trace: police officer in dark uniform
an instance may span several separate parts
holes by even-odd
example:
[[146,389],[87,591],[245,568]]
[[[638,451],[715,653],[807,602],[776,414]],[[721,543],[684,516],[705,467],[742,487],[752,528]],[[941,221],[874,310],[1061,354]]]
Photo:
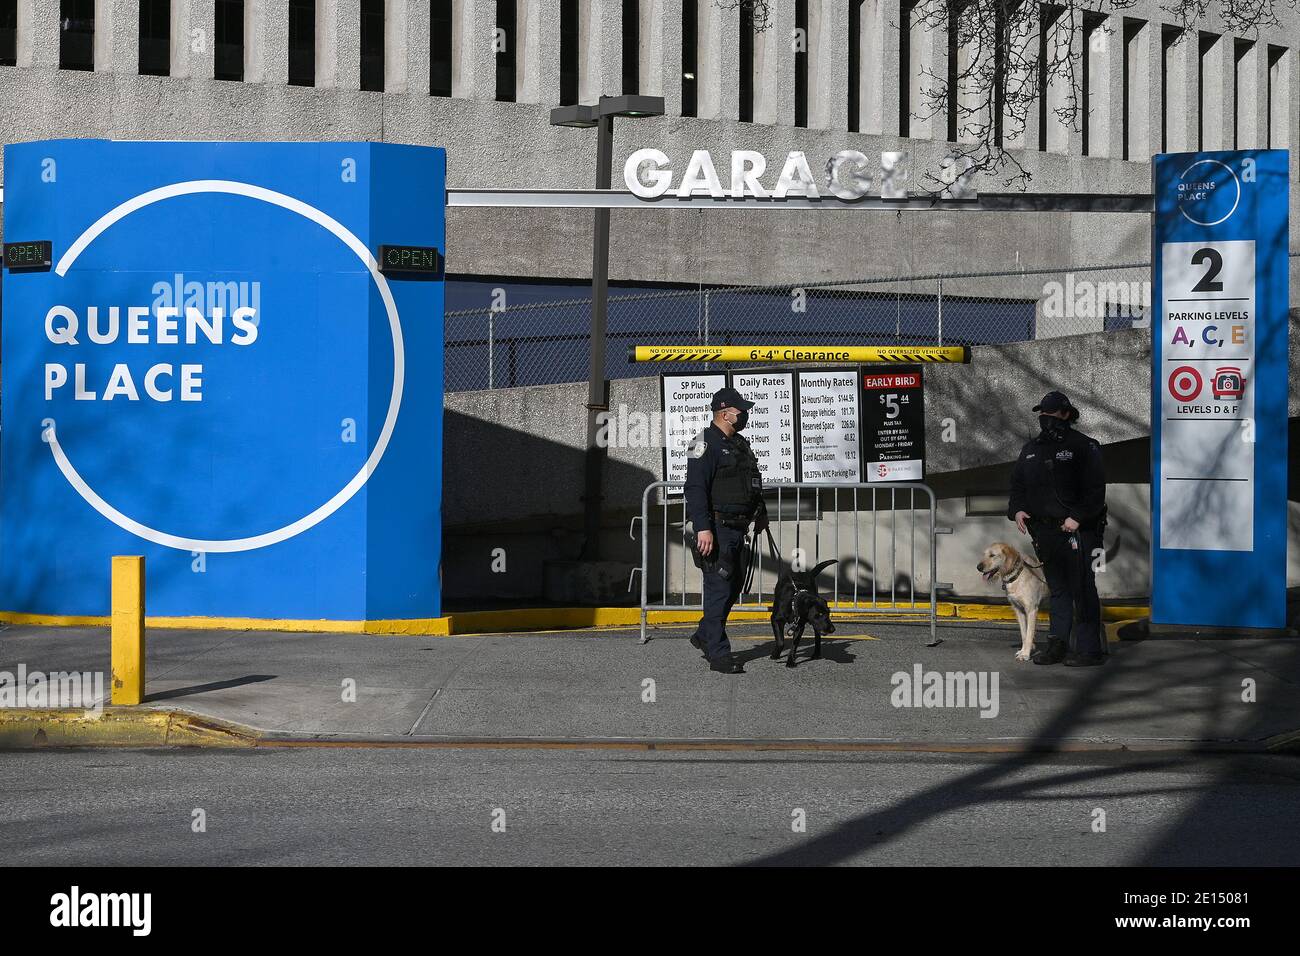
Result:
[[735,388],[723,387],[712,398],[713,421],[688,446],[687,474],[684,489],[687,514],[695,535],[695,548],[703,575],[703,617],[689,642],[708,656],[711,669],[725,673],[743,673],[742,667],[733,657],[724,624],[743,587],[748,556],[744,543],[751,521],[759,532],[768,527],[759,465],[747,441],[738,434],[746,426],[753,403],[743,398]]
[[1100,444],[1072,428],[1080,413],[1063,393],[1052,390],[1033,409],[1039,412],[1040,434],[1025,445],[1012,473],[1008,518],[1015,521],[1020,531],[1031,536],[1050,591],[1050,631],[1047,647],[1034,651],[1033,662],[1046,665],[1063,662],[1068,666],[1088,666],[1104,663],[1099,599],[1093,571],[1093,551],[1101,547],[1106,518],[1105,481]]

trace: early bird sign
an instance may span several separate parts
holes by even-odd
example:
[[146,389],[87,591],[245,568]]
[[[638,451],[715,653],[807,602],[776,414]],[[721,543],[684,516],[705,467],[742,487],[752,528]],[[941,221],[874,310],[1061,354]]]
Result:
[[688,345],[684,346],[635,346],[629,350],[629,362],[742,362],[889,363],[912,364],[928,362],[947,363],[970,363],[971,353],[967,346],[715,346]]

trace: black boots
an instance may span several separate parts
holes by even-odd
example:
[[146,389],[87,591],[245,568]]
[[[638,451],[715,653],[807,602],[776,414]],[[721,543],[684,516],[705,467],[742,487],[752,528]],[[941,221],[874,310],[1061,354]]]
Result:
[[1031,657],[1032,663],[1043,665],[1051,665],[1061,663],[1067,656],[1067,645],[1064,640],[1050,636],[1046,649],[1035,650]]
[[710,659],[710,669],[717,672],[728,674],[739,674],[744,673],[742,665],[730,654],[726,654],[716,658]]
[[1075,667],[1100,665],[1105,663],[1105,655],[1099,652],[1083,653],[1068,651],[1067,643],[1063,640],[1050,636],[1046,648],[1037,650],[1032,654],[1031,659],[1035,664],[1050,665],[1064,662],[1065,666]]

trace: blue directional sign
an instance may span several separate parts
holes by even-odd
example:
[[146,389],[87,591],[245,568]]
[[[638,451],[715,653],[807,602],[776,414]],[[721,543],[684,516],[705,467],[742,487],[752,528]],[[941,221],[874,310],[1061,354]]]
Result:
[[1281,149],[1158,155],[1154,160],[1152,414],[1152,624],[1235,628],[1282,628],[1285,622],[1288,345],[1288,153]]
[[49,615],[107,614],[111,555],[144,554],[150,615],[352,620],[428,618],[441,614],[439,587],[443,348],[441,269],[386,274],[378,260],[381,246],[423,251],[414,265],[443,258],[446,157],[441,149],[362,143],[286,144],[51,141],[5,147],[5,230],[19,267],[4,272],[0,464],[0,610]]

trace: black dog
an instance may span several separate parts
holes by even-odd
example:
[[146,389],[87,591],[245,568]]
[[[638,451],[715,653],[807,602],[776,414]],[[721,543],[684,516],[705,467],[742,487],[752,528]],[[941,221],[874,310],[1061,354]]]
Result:
[[779,659],[783,649],[783,634],[789,634],[793,641],[786,667],[795,667],[797,648],[806,626],[812,625],[815,637],[812,659],[820,658],[821,635],[834,633],[835,629],[831,621],[828,604],[817,592],[816,577],[823,569],[838,562],[833,559],[818,563],[811,571],[782,573],[776,585],[770,619],[777,645],[770,656],[774,660]]

